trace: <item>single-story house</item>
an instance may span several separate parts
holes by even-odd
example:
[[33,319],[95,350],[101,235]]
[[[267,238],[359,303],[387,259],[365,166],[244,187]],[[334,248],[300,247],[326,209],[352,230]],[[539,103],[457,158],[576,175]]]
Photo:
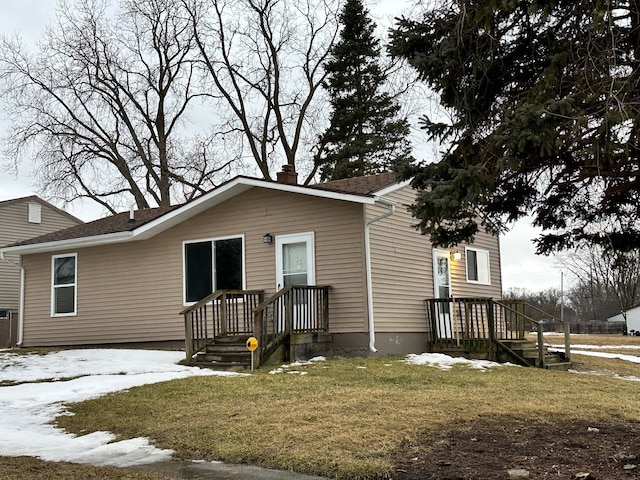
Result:
[[[81,220],[36,196],[30,196],[0,201],[0,246],[21,241],[76,225],[81,224]],[[6,253],[0,260],[0,348],[11,346],[16,343],[20,298],[20,258],[18,254]]]
[[240,176],[183,205],[126,212],[0,248],[1,253],[21,256],[23,305],[20,322],[20,346],[123,344],[184,341],[185,323],[179,312],[211,292],[222,289],[263,290],[266,298],[288,285],[330,285],[328,331],[335,354],[387,354],[425,351],[429,327],[425,319],[425,298],[472,297],[500,297],[502,289],[499,240],[496,236],[480,232],[473,243],[452,249],[435,248],[413,226],[415,222],[406,208],[416,197],[408,182],[400,183],[389,173],[304,186],[296,184],[296,172],[282,171],[275,182]]
[[607,321],[612,322],[626,322],[626,332],[631,333],[640,332],[640,303],[628,309],[627,311],[608,318]]

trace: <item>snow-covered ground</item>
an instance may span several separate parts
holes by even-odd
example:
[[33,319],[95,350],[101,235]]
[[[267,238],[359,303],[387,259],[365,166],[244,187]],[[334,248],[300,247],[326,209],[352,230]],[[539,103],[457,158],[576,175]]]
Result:
[[209,375],[234,375],[233,373],[219,372],[177,365],[185,357],[183,352],[113,349],[85,349],[61,351],[44,355],[18,355],[7,352],[0,352],[0,382],[23,382],[16,385],[0,386],[0,456],[32,456],[51,461],[65,461],[98,465],[129,466],[170,459],[172,451],[158,449],[150,445],[146,437],[114,442],[114,435],[108,432],[97,432],[81,436],[72,435],[50,424],[53,419],[65,411],[65,404],[76,402],[141,385],[194,376]]
[[[625,360],[634,363],[640,363],[640,357],[638,356],[625,354],[596,351],[595,350],[605,349],[607,347],[601,347],[589,345],[571,345],[571,354],[581,355],[605,358]],[[549,348],[549,352],[564,352],[565,348],[563,345],[554,345]],[[626,346],[610,346],[609,349],[629,348]]]
[[[56,416],[65,414],[65,405],[141,385],[194,376],[211,375],[239,375],[235,373],[221,372],[176,365],[184,356],[183,352],[115,349],[84,349],[63,351],[42,355],[20,355],[0,350],[0,382],[17,384],[0,386],[0,456],[32,456],[51,461],[66,461],[98,465],[129,466],[168,460],[173,452],[156,448],[145,437],[115,442],[114,435],[108,432],[97,432],[77,437],[51,425]],[[482,360],[470,360],[439,354],[408,355],[404,361],[410,364],[428,366],[447,370],[456,364],[464,364],[474,369],[482,370],[505,365]],[[274,374],[282,373],[305,374],[296,368],[325,360],[322,356],[306,362],[295,362],[270,371]],[[602,356],[640,363],[640,357],[589,350],[571,350],[576,354]],[[617,377],[639,381],[635,377]],[[392,367],[391,363],[384,366]]]
[[449,370],[455,365],[466,365],[470,368],[483,371],[490,368],[505,366],[514,366],[513,364],[507,363],[502,364],[485,360],[473,360],[460,357],[452,357],[444,354],[436,353],[424,353],[419,355],[413,354],[407,355],[406,362],[410,364],[434,366],[444,370]]

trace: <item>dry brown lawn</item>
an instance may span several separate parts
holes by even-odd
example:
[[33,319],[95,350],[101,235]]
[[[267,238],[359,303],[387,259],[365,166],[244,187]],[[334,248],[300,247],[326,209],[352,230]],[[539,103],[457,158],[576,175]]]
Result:
[[[640,404],[637,400],[638,382],[619,377],[640,378],[640,364],[618,360],[575,355],[577,373],[558,372],[503,366],[480,372],[461,365],[447,371],[433,367],[408,365],[399,357],[376,359],[337,359],[289,369],[304,373],[269,374],[267,369],[242,378],[201,377],[141,387],[70,406],[75,415],[59,417],[58,425],[79,434],[100,430],[110,430],[122,438],[148,436],[157,447],[175,449],[177,457],[246,463],[342,478],[382,478],[392,470],[407,447],[425,438],[447,434],[459,425],[462,430],[492,422],[509,422],[515,419],[530,425],[566,425],[572,422],[607,422],[612,425],[631,425],[640,418]],[[46,462],[26,457],[0,458],[0,478],[9,480],[34,478],[61,479],[156,480],[163,478],[157,474],[124,469]],[[628,347],[640,344],[638,337],[579,335],[572,338],[574,344],[617,345],[616,351],[640,355]],[[415,477],[402,478],[426,478],[418,471]]]
[[[400,446],[425,433],[457,423],[489,418],[526,418],[533,422],[565,420],[632,422],[640,418],[640,404],[637,400],[638,382],[612,378],[612,374],[640,377],[640,365],[616,360],[610,362],[585,356],[576,358],[581,374],[499,366],[482,372],[461,365],[447,371],[432,367],[408,365],[400,358],[364,359],[336,359],[295,368],[304,375],[291,373],[271,374],[265,370],[240,378],[201,377],[141,387],[71,406],[75,415],[59,417],[59,425],[75,433],[109,430],[124,438],[147,435],[157,447],[174,449],[180,458],[246,463],[342,478],[362,478],[388,473],[393,467],[393,455]],[[580,338],[578,343],[609,344],[615,339]],[[623,343],[627,337],[615,337]]]
[[0,479],[5,480],[26,480],[35,479],[58,480],[166,480],[166,477],[158,474],[129,470],[107,467],[99,467],[87,465],[81,465],[64,462],[47,462],[29,457],[0,457]]

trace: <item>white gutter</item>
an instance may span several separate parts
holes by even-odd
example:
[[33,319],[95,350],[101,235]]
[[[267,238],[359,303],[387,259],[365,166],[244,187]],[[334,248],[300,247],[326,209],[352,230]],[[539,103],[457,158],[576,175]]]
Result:
[[89,237],[82,237],[31,244],[19,245],[5,247],[0,249],[0,253],[4,252],[14,254],[45,253],[58,250],[72,249],[97,246],[128,241],[133,238],[133,231],[125,231],[107,234],[97,235]]
[[374,353],[378,351],[375,347],[375,324],[373,308],[373,296],[372,279],[371,266],[370,243],[370,225],[394,214],[395,210],[395,204],[386,200],[378,199],[377,198],[376,203],[381,204],[387,207],[388,211],[365,222],[364,234],[365,238],[365,252],[366,274],[368,313],[369,339],[369,350]]
[[25,269],[22,265],[13,262],[6,258],[4,252],[0,252],[0,259],[20,269],[20,282],[19,301],[18,324],[18,334],[16,344],[18,347],[22,346],[23,338],[24,300]]
[[149,222],[132,230],[127,231],[39,243],[35,244],[17,245],[0,249],[10,254],[45,253],[60,250],[90,247],[114,243],[148,239],[202,212],[254,187],[299,194],[315,197],[372,205],[378,201],[376,197],[363,195],[342,193],[299,185],[293,185],[242,177],[238,177],[212,191]]

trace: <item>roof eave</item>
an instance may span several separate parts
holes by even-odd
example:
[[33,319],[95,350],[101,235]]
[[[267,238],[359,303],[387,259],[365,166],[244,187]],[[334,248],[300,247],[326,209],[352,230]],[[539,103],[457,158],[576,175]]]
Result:
[[11,246],[0,248],[0,252],[15,254],[24,254],[45,253],[53,251],[67,250],[124,242],[131,240],[133,236],[133,231],[126,231],[109,234],[105,234],[88,237],[84,237],[55,241],[33,244]]
[[377,191],[375,193],[377,197],[383,197],[403,188],[410,185],[412,179],[392,184]]

